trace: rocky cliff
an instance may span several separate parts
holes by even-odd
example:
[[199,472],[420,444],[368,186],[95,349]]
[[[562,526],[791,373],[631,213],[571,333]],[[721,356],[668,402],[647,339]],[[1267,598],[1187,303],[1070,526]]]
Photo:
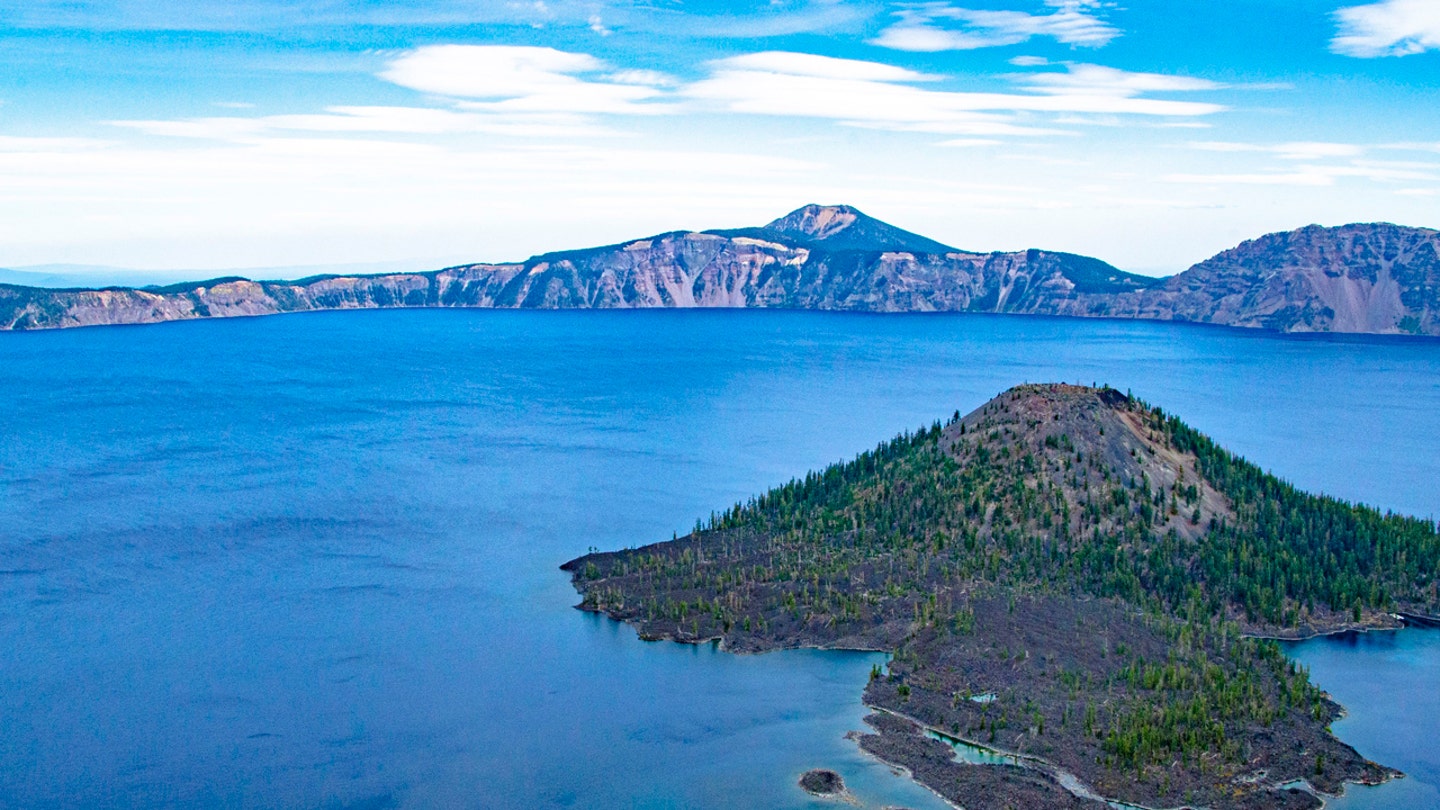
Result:
[[1091,314],[1190,321],[1285,331],[1440,334],[1440,231],[1377,223],[1327,228],[1313,225],[1286,233],[1272,234],[1241,244],[1141,292],[1118,296],[1106,308],[1099,300]]
[[674,232],[611,246],[541,255],[520,263],[468,265],[424,273],[318,277],[282,283],[231,278],[163,287],[56,290],[0,284],[0,329],[32,329],[354,308],[405,307],[572,308],[680,307],[761,307],[889,312],[910,311],[992,312],[1181,320],[1284,330],[1440,333],[1440,277],[1437,232],[1387,225],[1355,225],[1332,229],[1313,227],[1249,242],[1167,280],[1126,273],[1096,259],[1056,251],[982,252],[959,250],[873,219],[851,207],[809,205],[759,228],[696,232]]

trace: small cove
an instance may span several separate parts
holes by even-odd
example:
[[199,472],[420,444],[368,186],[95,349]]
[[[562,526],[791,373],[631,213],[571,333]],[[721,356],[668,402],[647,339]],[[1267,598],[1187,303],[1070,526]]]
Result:
[[1403,771],[1407,776],[1376,786],[1350,785],[1342,797],[1327,799],[1326,807],[1335,810],[1372,810],[1380,808],[1440,807],[1440,761],[1435,752],[1435,720],[1440,714],[1440,628],[1410,627],[1399,630],[1342,633],[1284,645],[1288,654],[1311,669],[1311,677],[1345,707],[1347,714],[1332,725],[1335,733],[1367,757]]

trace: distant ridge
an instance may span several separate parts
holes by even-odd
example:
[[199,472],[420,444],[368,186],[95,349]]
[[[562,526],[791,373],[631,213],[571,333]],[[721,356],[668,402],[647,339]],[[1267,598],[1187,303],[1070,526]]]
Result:
[[316,276],[296,281],[254,281],[238,277],[144,288],[52,289],[0,283],[0,330],[41,329],[337,309],[408,307],[570,308],[724,307],[889,312],[978,312],[1182,321],[1285,331],[1440,335],[1440,232],[1385,223],[1306,228],[1254,239],[1165,280],[1127,273],[1097,259],[1056,251],[978,252],[958,249],[878,220],[850,206],[809,204],[757,228],[673,232],[608,246],[548,253],[515,263],[465,265],[427,272]]
[[1440,231],[1381,223],[1326,227],[1311,225],[1292,231],[1265,235],[1218,254],[1119,306],[1122,313],[1128,305],[1133,317],[1181,320],[1286,331],[1392,333],[1440,335]]

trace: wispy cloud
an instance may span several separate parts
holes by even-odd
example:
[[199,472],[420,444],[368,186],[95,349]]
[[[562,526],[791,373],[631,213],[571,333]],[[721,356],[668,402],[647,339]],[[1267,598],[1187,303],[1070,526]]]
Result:
[[260,116],[222,116],[167,120],[117,120],[109,123],[154,135],[248,142],[279,133],[381,133],[401,135],[485,134],[521,138],[586,138],[617,134],[597,120],[601,115],[648,115],[670,111],[674,78],[656,71],[639,69],[619,70],[592,55],[531,46],[440,45],[417,48],[392,59],[378,75],[389,82],[436,97],[437,106],[353,105],[328,107],[319,113]]
[[1046,0],[1046,5],[1055,10],[1048,13],[1031,14],[1023,11],[970,9],[939,2],[914,5],[895,12],[898,21],[885,29],[871,42],[884,47],[905,51],[928,52],[973,49],[1018,44],[1035,37],[1048,37],[1072,46],[1101,47],[1120,35],[1121,31],[1101,17],[1102,3],[1097,0]]
[[713,75],[684,89],[689,97],[723,105],[729,112],[831,119],[844,124],[872,128],[982,136],[1054,134],[1055,130],[1016,120],[1016,113],[1068,113],[1180,117],[1210,115],[1226,108],[1214,103],[1147,98],[1142,94],[1153,91],[1190,91],[1210,89],[1219,86],[1202,80],[1122,71],[1093,65],[1071,65],[1063,72],[1047,72],[1013,77],[1030,92],[1014,93],[945,91],[916,85],[938,78],[880,63],[789,53],[771,52],[719,60],[712,64]]
[[69,137],[46,137],[0,136],[0,153],[61,153],[79,150],[92,150],[106,148],[113,144],[109,141],[100,139]]
[[1319,159],[1356,157],[1367,151],[1364,146],[1354,144],[1327,142],[1291,142],[1271,145],[1218,141],[1199,141],[1190,143],[1191,147],[1203,151],[1236,153],[1241,152],[1266,153],[1288,160],[1304,160],[1311,161]]
[[[1375,159],[1369,156],[1374,152],[1399,151],[1417,151],[1418,144],[1369,145],[1319,141],[1299,141],[1271,144],[1219,141],[1196,141],[1188,144],[1190,148],[1200,151],[1235,155],[1246,154],[1283,161],[1277,164],[1259,166],[1257,170],[1237,172],[1232,171],[1172,173],[1162,178],[1165,182],[1191,184],[1217,185],[1332,186],[1345,179],[1358,179],[1389,186],[1419,182],[1440,182],[1440,164],[1432,160]],[[1227,169],[1234,165],[1235,159],[1226,159]]]
[[391,58],[377,74],[381,79],[428,96],[428,105],[335,105],[314,113],[255,116],[232,115],[163,120],[116,120],[108,123],[153,135],[244,142],[285,134],[375,134],[433,136],[476,134],[520,138],[587,138],[620,134],[612,125],[616,118],[706,112],[830,120],[849,127],[965,137],[948,145],[975,145],[974,138],[1067,134],[1055,125],[1120,126],[1132,117],[1180,120],[1214,114],[1227,108],[1211,102],[1156,98],[1152,95],[1212,91],[1224,86],[1200,78],[1125,71],[1099,65],[1073,63],[991,78],[1015,83],[1018,92],[972,92],[940,89],[954,77],[923,73],[893,64],[785,51],[762,51],[715,60],[700,66],[707,75],[692,82],[639,66],[618,67],[589,54],[526,46],[437,45],[418,48]]
[[1334,175],[1315,171],[1294,171],[1289,172],[1217,173],[1173,173],[1162,178],[1165,182],[1185,184],[1216,185],[1308,186],[1329,186],[1334,184]]
[[657,85],[666,81],[662,75],[649,72],[612,73],[609,78],[597,76],[609,70],[609,65],[591,55],[530,46],[435,45],[418,48],[392,61],[379,76],[393,83],[430,94],[470,100],[466,107],[497,112],[543,113],[602,113],[643,114],[661,112],[663,108],[649,103],[664,95]]
[[[799,34],[809,34],[857,29],[882,10],[877,3],[852,0],[772,0],[759,10],[749,13],[734,13],[715,15],[671,13],[661,18],[662,26],[637,20],[637,24],[652,30],[662,29],[697,37],[743,39],[769,38]],[[735,7],[744,6],[736,2]]]
[[1383,145],[1383,148],[1404,151],[1440,152],[1440,142],[1426,143],[1428,142],[1408,142],[1406,143],[1393,143]]
[[410,0],[390,3],[359,0],[188,0],[182,3],[158,3],[153,0],[0,0],[0,17],[7,27],[109,31],[136,30],[234,32],[378,28],[412,29],[480,25],[536,30],[587,30],[602,38],[618,31],[646,32],[678,39],[744,39],[814,33],[857,32],[884,9],[878,0],[782,0],[728,4],[723,13],[705,13],[675,2],[635,2],[631,0]]
[[108,123],[153,135],[243,142],[280,133],[300,133],[426,135],[486,134],[521,138],[578,137],[597,137],[617,134],[614,130],[594,123],[586,117],[566,113],[498,114],[434,108],[390,106],[331,106],[320,113],[247,117],[212,117],[171,120],[116,120]]
[[1338,32],[1331,42],[1331,50],[1344,55],[1359,57],[1402,56],[1440,48],[1440,3],[1435,0],[1383,0],[1382,2],[1339,9],[1335,14],[1338,22]]
[[595,0],[545,0],[541,2],[475,2],[471,0],[419,0],[403,3],[377,3],[366,0],[248,0],[242,4],[226,0],[193,0],[183,3],[157,3],[152,0],[23,0],[15,9],[4,8],[7,26],[27,28],[69,28],[95,30],[249,31],[358,26],[439,26],[481,23],[531,25],[553,24],[579,26],[591,25],[597,9],[609,4]]
[[1125,71],[1093,64],[1070,64],[1066,72],[1043,72],[1023,75],[1019,81],[1025,86],[1038,92],[1060,95],[1073,95],[1082,94],[1123,97],[1133,97],[1150,92],[1191,92],[1223,89],[1225,85],[1204,79],[1175,75]]
[[880,62],[838,58],[798,52],[767,51],[726,58],[711,64],[720,71],[741,71],[842,80],[890,82],[908,82],[931,81],[939,77]]
[[[1353,178],[1386,184],[1440,181],[1440,164],[1427,162],[1362,159],[1357,157],[1365,152],[1363,147],[1346,144],[1318,143],[1292,143],[1270,147],[1220,142],[1206,142],[1191,145],[1208,151],[1268,153],[1294,163],[1274,168],[1251,172],[1177,173],[1164,176],[1164,181],[1175,183],[1221,185],[1265,185],[1332,186],[1342,179]],[[1336,160],[1328,163],[1322,162],[1328,159]]]

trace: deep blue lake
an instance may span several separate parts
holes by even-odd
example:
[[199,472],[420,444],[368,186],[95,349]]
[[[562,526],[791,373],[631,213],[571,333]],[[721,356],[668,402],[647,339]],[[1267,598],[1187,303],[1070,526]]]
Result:
[[[746,656],[637,639],[631,629],[571,609],[578,598],[557,565],[583,552],[666,540],[702,515],[1028,381],[1106,382],[1167,408],[1243,455],[1306,488],[1427,517],[1440,512],[1440,341],[1358,337],[1287,337],[1194,326],[993,316],[886,316],[752,311],[510,312],[434,310],[337,313],[0,335],[0,808],[197,806],[350,808],[475,807],[801,808],[815,806],[794,784],[812,766],[839,769],[867,807],[943,808],[939,800],[861,754],[843,733],[861,727],[860,693],[875,655],[805,651]],[[1410,773],[1409,779],[1351,794],[1342,808],[1402,808],[1439,804],[1440,632],[1409,631],[1307,642],[1291,649],[1351,711],[1335,730],[1366,754]]]

